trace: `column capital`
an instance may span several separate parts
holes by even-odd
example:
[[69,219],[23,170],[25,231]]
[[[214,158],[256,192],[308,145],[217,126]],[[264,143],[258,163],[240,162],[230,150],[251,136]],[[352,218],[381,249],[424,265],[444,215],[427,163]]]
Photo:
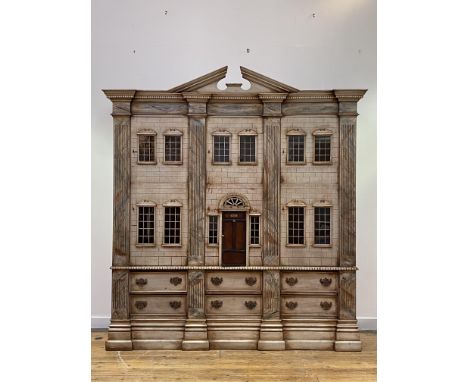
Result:
[[205,117],[207,113],[206,105],[208,101],[211,97],[211,94],[203,94],[191,92],[189,93],[182,93],[182,95],[188,104],[188,115],[195,117]]
[[282,112],[281,107],[282,103],[288,95],[288,93],[258,93],[258,97],[263,103],[263,117],[278,117],[282,116]]

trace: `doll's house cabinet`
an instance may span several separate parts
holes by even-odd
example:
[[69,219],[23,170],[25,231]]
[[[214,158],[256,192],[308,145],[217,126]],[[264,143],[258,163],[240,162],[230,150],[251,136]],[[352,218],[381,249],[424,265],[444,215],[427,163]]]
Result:
[[241,66],[242,77],[251,84],[247,90],[234,82],[221,91],[216,84],[227,75],[225,67],[166,91],[108,90],[103,91],[111,101],[114,131],[114,189],[112,272],[112,313],[106,346],[108,350],[155,349],[205,350],[210,349],[257,349],[261,350],[316,349],[359,352],[361,345],[356,318],[355,161],[357,103],[366,90],[299,90]]

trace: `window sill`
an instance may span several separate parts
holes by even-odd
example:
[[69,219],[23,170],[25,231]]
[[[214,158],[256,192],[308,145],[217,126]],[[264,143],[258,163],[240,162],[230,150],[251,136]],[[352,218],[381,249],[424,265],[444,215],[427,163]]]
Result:
[[255,166],[259,164],[256,162],[240,162],[239,160],[238,165],[243,166]]
[[163,164],[166,165],[181,165],[184,163],[181,161],[163,161]]
[[334,163],[331,161],[313,161],[313,163],[312,161],[313,165],[331,165]]
[[292,162],[286,161],[286,165],[291,166],[296,166],[294,165],[302,166],[308,164],[304,161],[305,162]]
[[213,248],[217,248],[218,246],[218,244],[207,244],[207,247]]
[[286,244],[286,247],[291,248],[306,248],[306,244]]
[[179,248],[183,246],[180,244],[161,244],[161,247],[172,248]]
[[332,244],[313,244],[312,247],[319,248],[331,248],[332,246]]
[[218,165],[223,166],[223,165],[227,166],[228,165],[232,165],[232,162],[230,161],[228,162],[212,162],[212,165],[216,165],[216,166]]
[[156,161],[150,162],[148,162],[144,161],[146,162],[137,161],[137,164],[140,165],[156,165],[157,163]]
[[261,245],[259,244],[250,244],[249,247],[254,248],[261,248]]
[[145,244],[141,243],[139,244],[135,244],[135,247],[139,248],[152,247],[156,247],[156,244],[155,243],[151,243]]

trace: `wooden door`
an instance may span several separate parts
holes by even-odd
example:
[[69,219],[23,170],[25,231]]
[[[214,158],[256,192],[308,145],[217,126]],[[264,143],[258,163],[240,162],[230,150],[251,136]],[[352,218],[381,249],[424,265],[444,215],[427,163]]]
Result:
[[222,266],[246,266],[246,216],[245,212],[238,212],[223,212],[222,231]]

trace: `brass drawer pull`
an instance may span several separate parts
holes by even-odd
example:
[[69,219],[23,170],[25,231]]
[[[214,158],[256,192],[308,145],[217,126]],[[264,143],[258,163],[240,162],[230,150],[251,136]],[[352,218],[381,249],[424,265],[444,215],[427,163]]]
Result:
[[170,279],[170,283],[174,285],[175,286],[179,285],[182,281],[182,278],[178,277],[173,277],[171,278]]
[[320,278],[320,282],[323,286],[327,287],[332,283],[332,279],[330,278],[324,277],[326,278]]
[[290,277],[286,278],[286,283],[291,286],[294,286],[298,281],[299,280],[295,277]]
[[332,306],[332,302],[324,301],[323,300],[320,304],[321,308],[325,310],[329,310]]
[[254,309],[257,305],[257,302],[255,301],[245,301],[245,306],[250,310]]
[[287,304],[285,304],[288,309],[293,310],[298,306],[298,303],[297,302],[289,301],[287,302],[285,303]]
[[257,283],[257,278],[255,277],[246,277],[245,280],[246,284],[250,286],[252,286]]
[[218,286],[219,285],[223,282],[223,278],[221,277],[211,277],[211,281],[214,285]]
[[136,301],[135,304],[136,308],[140,310],[145,309],[147,305],[147,301]]
[[140,286],[146,285],[147,283],[147,279],[143,278],[137,278],[135,281],[136,284]]
[[170,301],[169,304],[171,308],[175,310],[180,308],[181,306],[181,302],[179,301]]
[[223,303],[223,301],[217,300],[213,300],[215,301],[211,301],[211,305],[214,309],[218,309],[222,307]]

